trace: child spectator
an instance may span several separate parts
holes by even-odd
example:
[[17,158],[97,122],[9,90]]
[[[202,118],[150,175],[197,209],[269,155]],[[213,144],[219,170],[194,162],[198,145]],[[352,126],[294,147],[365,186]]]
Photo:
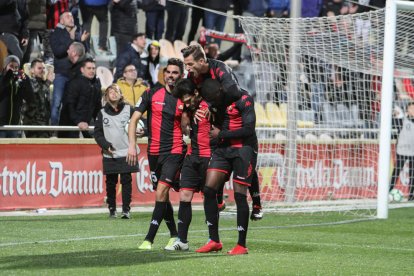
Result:
[[132,178],[131,173],[138,172],[138,164],[130,165],[126,162],[126,157],[128,149],[128,136],[125,127],[133,113],[133,107],[123,101],[123,97],[119,88],[116,84],[113,84],[105,90],[104,99],[106,103],[104,107],[98,114],[95,127],[94,137],[98,145],[102,148],[103,160],[103,172],[106,176],[106,192],[110,218],[117,218],[116,207],[116,186],[120,174],[122,188],[122,219],[130,219],[130,208],[132,188]]

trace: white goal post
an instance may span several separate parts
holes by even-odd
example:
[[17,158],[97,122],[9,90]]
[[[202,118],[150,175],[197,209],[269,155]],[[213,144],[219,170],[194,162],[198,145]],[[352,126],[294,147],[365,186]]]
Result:
[[[244,30],[251,53],[255,82],[257,129],[260,142],[258,169],[260,175],[265,208],[276,210],[286,210],[296,206],[301,210],[345,210],[346,214],[380,218],[388,218],[388,191],[390,178],[391,144],[393,100],[397,97],[397,102],[405,104],[409,99],[401,86],[403,79],[413,80],[414,58],[414,37],[413,2],[388,0],[386,8],[358,14],[317,18],[293,18],[289,19],[248,17],[238,17]],[[407,184],[402,180],[401,189],[407,194]],[[394,93],[394,85],[399,92]]]

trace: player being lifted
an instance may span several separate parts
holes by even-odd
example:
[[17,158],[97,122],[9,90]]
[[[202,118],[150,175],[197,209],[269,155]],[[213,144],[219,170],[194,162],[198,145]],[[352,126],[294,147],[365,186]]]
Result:
[[[215,125],[221,125],[223,120],[223,116],[225,113],[225,108],[234,102],[240,99],[242,95],[242,90],[239,85],[236,77],[233,73],[231,68],[221,61],[207,58],[202,46],[198,44],[193,44],[181,50],[184,58],[184,63],[188,72],[188,76],[187,77],[195,83],[203,98],[210,104],[210,101],[201,88],[203,81],[207,79],[215,79],[220,83],[223,95],[223,100],[216,106],[210,106],[210,108],[196,114],[196,118],[206,117],[210,117],[210,111],[215,112]],[[250,193],[252,197],[253,205],[251,217],[252,220],[260,220],[263,216],[260,200],[260,195],[258,179],[256,171],[253,176],[254,180],[250,189]],[[223,194],[223,188],[219,188],[217,198],[220,209],[224,209]]]
[[169,200],[169,189],[173,188],[178,191],[178,177],[186,150],[186,145],[183,140],[183,136],[181,128],[181,119],[184,105],[181,100],[173,96],[171,92],[178,80],[182,78],[184,69],[182,61],[176,58],[172,58],[168,60],[164,75],[165,86],[157,85],[143,93],[135,108],[135,111],[131,118],[128,132],[129,142],[127,161],[132,165],[137,163],[137,153],[135,148],[136,142],[136,126],[143,113],[147,110],[148,130],[148,158],[151,175],[151,180],[156,190],[156,200],[149,229],[144,241],[139,247],[139,249],[148,250],[152,249],[152,245],[160,224],[164,218],[170,232],[171,237],[167,245],[168,248],[173,243],[178,235],[174,219],[172,206]]
[[[240,99],[227,106],[225,110],[224,119],[221,130],[213,126],[210,132],[211,138],[218,138],[218,143],[217,148],[213,153],[208,168],[204,190],[204,207],[210,240],[207,244],[196,250],[196,252],[203,253],[222,250],[222,244],[219,237],[218,228],[218,221],[219,213],[216,198],[217,191],[233,171],[233,180],[234,196],[237,208],[237,228],[239,235],[237,245],[227,253],[231,255],[247,254],[246,240],[249,216],[249,209],[247,201],[247,191],[252,182],[256,164],[257,157],[258,143],[255,131],[255,125],[256,121],[253,98],[248,93],[243,91]],[[201,94],[214,106],[218,103],[223,102],[224,94],[218,81],[213,79],[207,79],[202,83],[201,90]]]

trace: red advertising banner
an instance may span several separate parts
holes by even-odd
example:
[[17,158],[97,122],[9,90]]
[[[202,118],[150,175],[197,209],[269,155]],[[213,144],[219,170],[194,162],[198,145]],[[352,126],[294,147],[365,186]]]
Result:
[[[0,210],[32,209],[41,208],[67,208],[104,206],[105,190],[105,178],[102,172],[102,158],[99,147],[95,144],[0,144]],[[295,197],[298,201],[317,200],[352,198],[375,198],[377,191],[377,171],[378,145],[360,143],[356,144],[333,144],[301,144],[297,146],[297,171]],[[259,154],[259,179],[263,200],[283,201],[285,196],[285,184],[283,180],[283,158],[284,150],[282,144],[271,144],[261,147],[262,152],[273,152]],[[150,205],[154,203],[155,196],[150,179],[150,173],[146,152],[147,144],[140,144],[139,164],[140,172],[133,175],[132,205]],[[404,194],[408,192],[408,168],[404,168],[397,186]],[[225,192],[229,197],[229,201],[233,201],[232,183],[227,183]],[[179,194],[175,192],[170,192],[171,199],[174,204],[179,204]],[[196,195],[193,201],[201,203],[202,199],[200,195]],[[118,190],[118,203],[121,203],[121,196]]]

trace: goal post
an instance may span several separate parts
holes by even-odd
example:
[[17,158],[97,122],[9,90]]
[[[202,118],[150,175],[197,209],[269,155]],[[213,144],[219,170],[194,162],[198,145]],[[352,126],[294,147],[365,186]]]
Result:
[[[382,87],[381,102],[387,104],[383,104],[381,110],[382,115],[381,118],[380,139],[379,143],[380,147],[380,151],[378,159],[378,167],[381,168],[387,167],[390,163],[391,159],[390,155],[391,153],[391,136],[390,136],[392,124],[391,123],[392,111],[393,93],[394,73],[395,65],[396,35],[398,10],[414,11],[414,3],[409,1],[403,1],[387,0],[385,15],[384,40],[383,67],[382,80]],[[380,170],[378,180],[377,217],[383,219],[388,218],[388,198],[389,176],[386,170]]]
[[[264,207],[270,210],[301,210],[342,211],[346,214],[374,218],[388,218],[388,190],[390,178],[391,160],[391,120],[394,97],[401,104],[408,102],[407,93],[401,86],[402,79],[413,80],[413,63],[407,56],[414,53],[410,38],[405,37],[414,27],[412,8],[413,4],[408,1],[387,1],[387,8],[358,14],[316,18],[273,18],[239,17],[250,49],[254,74],[257,123],[257,131],[260,142],[258,164]],[[397,185],[407,195],[407,183]],[[405,9],[403,13],[398,12],[401,7]],[[394,85],[399,92],[394,94]]]

